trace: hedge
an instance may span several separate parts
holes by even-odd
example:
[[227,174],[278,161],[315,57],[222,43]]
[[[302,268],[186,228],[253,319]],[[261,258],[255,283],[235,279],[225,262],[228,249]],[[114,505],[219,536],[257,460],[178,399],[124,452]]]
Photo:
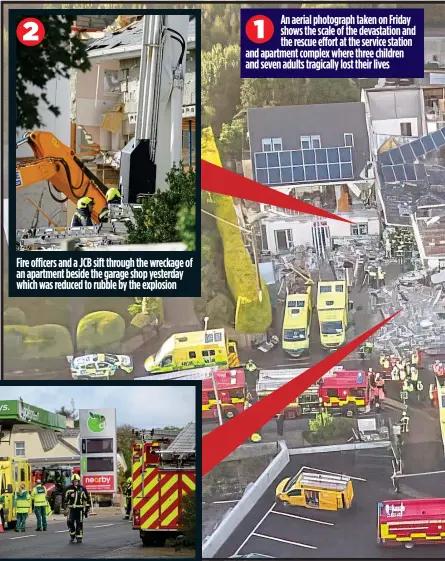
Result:
[[125,334],[126,325],[124,319],[117,313],[105,311],[96,311],[85,316],[80,320],[77,329],[77,346],[79,351],[102,352],[112,352],[109,346],[121,341]]
[[71,335],[65,327],[53,324],[32,326],[14,325],[5,326],[5,336],[4,341],[8,359],[17,359],[30,360],[35,359],[56,358],[73,354],[73,348]]
[[[263,279],[261,279],[263,298],[261,303],[259,302],[256,269],[245,246],[240,230],[222,221],[224,220],[237,226],[238,222],[232,198],[227,196],[217,195],[213,196],[215,203],[215,214],[221,219],[216,222],[222,239],[224,250],[224,261],[227,283],[236,302],[236,308],[235,327],[237,331],[248,333],[263,333],[270,327],[272,320],[272,309],[268,289]],[[202,158],[209,162],[222,167],[212,130],[209,128],[202,131]]]

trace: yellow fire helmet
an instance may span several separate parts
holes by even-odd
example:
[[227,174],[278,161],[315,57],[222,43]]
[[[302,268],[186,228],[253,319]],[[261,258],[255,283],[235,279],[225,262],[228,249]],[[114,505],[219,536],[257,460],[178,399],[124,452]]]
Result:
[[79,199],[77,203],[77,207],[78,209],[82,209],[86,208],[92,202],[94,206],[94,199],[93,199],[89,197],[83,197]]
[[132,481],[132,477],[128,477],[127,479],[127,483],[131,483]]
[[118,189],[116,188],[109,188],[106,194],[106,201],[109,202],[114,199],[117,198],[118,198],[120,201],[122,197]]
[[261,440],[261,435],[257,433],[254,433],[251,437],[251,441],[255,443],[260,442]]
[[80,481],[81,479],[79,475],[77,474],[73,474],[71,478],[71,481],[74,482],[75,480]]

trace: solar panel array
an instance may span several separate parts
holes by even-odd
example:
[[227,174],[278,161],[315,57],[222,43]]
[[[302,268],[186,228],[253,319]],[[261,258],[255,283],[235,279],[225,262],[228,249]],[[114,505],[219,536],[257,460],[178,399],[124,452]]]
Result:
[[423,182],[428,179],[430,172],[427,173],[424,163],[414,163],[416,160],[445,146],[445,127],[437,131],[396,148],[383,152],[377,156],[382,176],[385,183],[416,182]]
[[383,152],[378,157],[379,163],[383,166],[392,166],[403,165],[408,163],[412,163],[420,158],[445,146],[445,127],[437,131],[396,148]]
[[280,184],[325,181],[354,180],[354,174],[352,152],[352,147],[338,147],[272,152],[259,152],[254,154],[255,163],[256,179],[259,183],[267,185],[275,185]]

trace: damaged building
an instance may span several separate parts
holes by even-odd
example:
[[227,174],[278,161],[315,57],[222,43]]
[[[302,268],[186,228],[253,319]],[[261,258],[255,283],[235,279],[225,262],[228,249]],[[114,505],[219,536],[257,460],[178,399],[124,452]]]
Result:
[[250,146],[250,162],[243,162],[244,169],[252,168],[252,178],[260,183],[352,220],[356,224],[317,220],[305,214],[283,209],[274,209],[262,204],[260,210],[266,214],[261,220],[261,242],[263,252],[273,255],[285,253],[295,246],[304,245],[320,250],[319,243],[328,249],[337,238],[377,235],[379,231],[379,215],[372,202],[372,187],[374,183],[371,166],[364,104],[359,102],[346,103],[256,108],[247,110],[248,137]]

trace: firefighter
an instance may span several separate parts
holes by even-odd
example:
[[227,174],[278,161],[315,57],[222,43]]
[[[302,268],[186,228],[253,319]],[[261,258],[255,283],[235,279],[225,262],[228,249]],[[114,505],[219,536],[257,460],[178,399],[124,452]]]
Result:
[[368,373],[370,384],[371,386],[375,386],[375,375],[372,368],[370,368],[368,369]]
[[408,433],[409,431],[409,418],[406,407],[403,412],[402,416],[400,420],[401,432],[404,433]]
[[408,397],[409,399],[409,395],[414,391],[414,385],[412,381],[408,379],[405,379],[403,383],[402,390],[403,391],[408,392]]
[[384,367],[384,363],[386,356],[385,354],[381,354],[379,358],[379,363],[382,368]]
[[388,373],[390,368],[390,361],[388,357],[386,356],[385,355],[383,362],[383,369],[384,369],[386,373]]
[[246,367],[245,367],[248,372],[253,372],[257,370],[257,367],[254,362],[250,359],[249,360],[246,365]]
[[395,364],[392,366],[391,374],[391,378],[393,381],[397,381],[400,380],[400,371],[398,367],[397,363],[393,363]]
[[107,205],[100,211],[99,215],[99,219],[101,223],[105,223],[109,221],[109,209],[108,204],[120,204],[122,200],[121,194],[117,188],[109,188],[106,194]]
[[39,478],[36,482],[36,485],[32,491],[31,496],[33,509],[36,516],[37,522],[37,526],[36,531],[46,531],[47,529],[46,508],[48,503],[47,499],[47,495],[46,488],[42,484],[41,480]]
[[415,349],[412,353],[411,360],[412,365],[417,367],[419,364],[419,352],[416,350]]
[[94,205],[94,199],[87,197],[83,197],[78,200],[77,205],[77,209],[72,218],[71,227],[82,227],[93,226],[93,222],[91,217]]
[[401,360],[403,361],[398,361],[397,367],[399,371],[399,377],[400,381],[404,382],[405,381],[407,376],[405,367],[406,367],[405,361]]
[[80,476],[74,473],[71,479],[71,484],[65,491],[65,502],[67,510],[67,520],[70,537],[70,543],[74,543],[76,538],[77,543],[81,543],[83,538],[83,519],[88,517],[88,514],[91,507],[91,501],[89,493],[80,483]]
[[126,499],[126,506],[125,515],[124,519],[129,520],[130,518],[131,509],[132,489],[132,477],[128,477],[126,483],[124,487],[124,491]]
[[410,378],[414,385],[416,386],[418,381],[418,372],[417,368],[413,366],[410,371]]
[[370,341],[366,341],[364,345],[364,350],[367,356],[373,355],[372,354],[374,346],[372,342]]
[[430,384],[429,389],[429,395],[430,401],[432,406],[436,408],[438,405],[438,392],[437,388],[435,384]]
[[377,284],[378,288],[379,288],[385,285],[385,279],[386,273],[382,268],[380,265],[377,270]]

